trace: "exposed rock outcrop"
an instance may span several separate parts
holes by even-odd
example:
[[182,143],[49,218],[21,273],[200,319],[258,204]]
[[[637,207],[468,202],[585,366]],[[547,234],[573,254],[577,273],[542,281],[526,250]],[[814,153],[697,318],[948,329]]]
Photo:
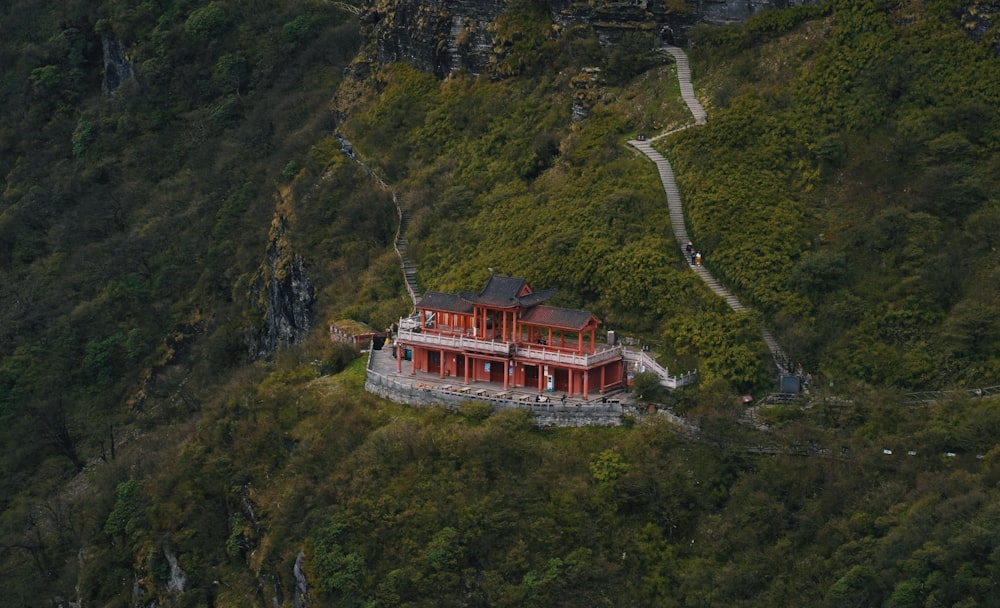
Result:
[[300,551],[295,561],[293,568],[293,574],[295,582],[295,595],[293,599],[293,605],[297,608],[304,608],[309,605],[311,601],[308,583],[303,570],[302,565],[305,556],[304,551]]
[[[501,0],[369,0],[360,18],[377,50],[380,62],[410,61],[420,69],[443,77],[452,71],[463,69],[475,74],[490,74],[504,57],[504,44],[495,37],[496,23],[511,4]],[[581,25],[592,27],[602,46],[617,44],[627,32],[640,31],[659,35],[665,26],[671,27],[672,43],[683,44],[686,30],[697,23],[730,24],[742,22],[760,10],[814,4],[816,0],[689,0],[679,8],[668,9],[666,3],[641,0],[613,2],[599,1],[550,0],[549,9],[554,35],[567,28]]]
[[453,70],[464,68],[473,73],[481,73],[489,69],[493,56],[493,37],[489,28],[508,4],[501,0],[436,0],[416,2],[412,0],[380,0],[368,4],[362,18],[362,24],[369,26],[378,50],[379,60],[383,62],[411,61],[420,69],[443,77]]
[[187,588],[187,577],[179,565],[177,557],[172,549],[169,545],[164,544],[162,549],[169,566],[169,578],[166,584],[167,591],[171,593],[183,593]]
[[112,34],[105,34],[101,36],[104,68],[102,89],[106,96],[113,92],[127,80],[134,78],[134,70],[131,62],[127,57],[125,49],[119,38]]
[[298,343],[304,338],[312,326],[315,295],[314,287],[306,272],[304,260],[294,253],[287,235],[291,210],[291,194],[286,190],[280,194],[272,226],[266,257],[251,286],[251,294],[257,301],[263,313],[263,321],[251,342],[252,358],[265,358],[280,347]]
[[[955,11],[959,16],[964,31],[973,39],[979,42],[986,36],[995,31],[995,24],[1000,21],[1000,2],[993,1],[984,3],[971,3]],[[994,35],[992,46],[994,55],[1000,57],[1000,38]]]
[[786,8],[811,4],[815,4],[815,1],[805,0],[688,0],[687,4],[691,9],[691,14],[695,19],[694,23],[704,23],[716,25],[736,24],[745,21],[750,17],[762,10],[780,8]]

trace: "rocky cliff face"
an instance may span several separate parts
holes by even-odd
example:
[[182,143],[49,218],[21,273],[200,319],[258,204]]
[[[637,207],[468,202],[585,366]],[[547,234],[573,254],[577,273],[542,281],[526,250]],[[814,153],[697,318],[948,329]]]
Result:
[[263,289],[266,306],[264,324],[259,334],[254,354],[256,358],[265,358],[280,347],[298,343],[303,339],[312,325],[312,304],[314,300],[314,288],[305,271],[302,258],[298,256],[284,262],[281,261],[281,254],[273,248],[268,255],[268,268],[262,273],[259,285]]
[[[504,0],[369,0],[361,19],[377,49],[380,62],[411,61],[420,69],[443,77],[454,70],[464,69],[474,74],[489,73],[503,55],[503,47],[496,44],[491,27],[511,3]],[[618,2],[597,1],[549,0],[549,10],[555,32],[562,28],[581,25],[592,27],[602,45],[616,44],[627,31],[642,31],[659,34],[666,25],[672,29],[677,43],[683,43],[686,30],[697,23],[730,24],[742,22],[760,10],[811,4],[816,0],[689,0],[680,8],[667,8],[666,2],[645,0]]]
[[368,5],[361,22],[370,27],[372,36],[376,43],[380,62],[411,61],[420,69],[443,77],[450,71],[463,68],[477,74],[488,69],[493,51],[493,41],[489,31],[490,25],[503,11],[507,3],[502,0],[378,0]]
[[816,3],[812,0],[688,0],[687,4],[691,9],[691,14],[694,19],[693,23],[704,23],[717,25],[734,24],[740,23],[762,10],[777,8],[786,8]]
[[102,88],[105,95],[111,94],[124,82],[134,77],[132,62],[128,60],[124,46],[118,38],[112,34],[101,35],[104,70]]
[[305,337],[312,325],[315,296],[314,287],[306,272],[304,260],[294,253],[287,237],[291,209],[289,192],[283,192],[280,197],[273,222],[266,257],[251,286],[251,296],[255,298],[263,314],[263,322],[250,340],[251,358],[265,358],[280,347],[298,343]]

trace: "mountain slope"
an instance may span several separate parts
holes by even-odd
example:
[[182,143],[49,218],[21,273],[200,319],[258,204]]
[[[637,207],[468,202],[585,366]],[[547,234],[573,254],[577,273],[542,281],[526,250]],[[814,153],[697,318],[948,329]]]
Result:
[[[404,64],[381,65],[352,13],[327,3],[162,1],[135,6],[118,2],[4,6],[0,138],[0,418],[0,578],[8,604],[137,606],[438,605],[990,605],[994,594],[997,402],[960,399],[902,410],[893,386],[942,386],[950,369],[965,383],[995,378],[994,294],[995,116],[975,109],[993,106],[995,60],[987,34],[959,3],[848,3],[763,14],[742,28],[692,31],[694,84],[709,106],[709,123],[662,142],[681,180],[691,228],[711,267],[762,309],[795,353],[835,382],[836,396],[806,409],[779,406],[761,414],[768,432],[743,426],[736,392],[772,386],[756,316],[734,314],[694,277],[678,254],[655,170],[623,141],[688,122],[672,70],[642,33],[606,48],[588,27],[555,31],[538,4],[520,3],[505,23],[533,28],[506,56],[509,78],[477,78],[458,70],[442,80]],[[663,399],[702,429],[695,442],[655,416],[637,418],[633,428],[539,430],[516,413],[495,416],[471,404],[459,413],[398,407],[362,392],[363,361],[329,344],[324,321],[349,317],[384,327],[410,308],[392,246],[396,217],[390,194],[341,151],[334,129],[392,186],[412,217],[407,245],[425,287],[447,291],[475,288],[492,268],[560,291],[558,304],[592,309],[608,326],[650,342],[671,366],[699,366],[703,384]],[[261,347],[275,322],[273,302],[288,302],[305,275],[313,287],[310,322],[273,352]],[[134,76],[104,95],[104,51],[119,39]],[[945,244],[970,248],[956,272],[935,271]]]
[[[962,21],[975,7],[885,5],[862,4],[836,7],[827,16],[795,26],[795,19],[760,18],[743,31],[706,31],[695,54],[695,72],[708,74],[702,85],[714,108],[708,128],[681,134],[673,148],[694,234],[709,251],[705,262],[772,316],[790,351],[833,382],[856,380],[905,388],[995,385],[1000,379],[996,238],[992,229],[998,222],[997,144],[1000,131],[994,109],[1000,101],[1000,68],[995,51],[963,30]],[[739,73],[739,89],[731,75]]]

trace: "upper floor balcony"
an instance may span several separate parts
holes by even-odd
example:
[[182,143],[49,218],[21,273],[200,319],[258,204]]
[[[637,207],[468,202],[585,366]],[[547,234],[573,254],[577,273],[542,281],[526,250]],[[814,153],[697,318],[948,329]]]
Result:
[[457,350],[483,352],[505,356],[513,355],[515,348],[515,344],[496,340],[486,340],[474,338],[471,334],[430,331],[417,331],[400,327],[398,334],[398,339],[409,344]]
[[581,354],[564,349],[536,344],[518,344],[516,350],[516,356],[522,360],[547,364],[559,364],[585,368],[617,358],[621,358],[623,347],[598,344],[596,352]]
[[445,328],[438,327],[430,330],[405,329],[401,326],[397,336],[400,341],[409,344],[453,350],[486,353],[509,357],[514,356],[529,363],[534,362],[542,364],[558,364],[585,368],[623,356],[623,347],[598,344],[595,353],[578,353],[575,349],[537,343],[509,342],[493,339],[479,339],[468,333],[452,332]]

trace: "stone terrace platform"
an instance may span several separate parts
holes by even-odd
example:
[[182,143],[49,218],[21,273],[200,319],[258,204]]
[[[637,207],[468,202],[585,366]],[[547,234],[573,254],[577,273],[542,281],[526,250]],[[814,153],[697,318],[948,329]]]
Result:
[[[454,377],[442,378],[436,373],[410,372],[406,361],[402,372],[397,372],[397,363],[390,348],[370,351],[367,366],[366,391],[399,403],[420,407],[443,405],[451,409],[457,409],[465,402],[481,402],[490,404],[494,411],[505,409],[522,409],[528,411],[539,426],[617,426],[622,425],[624,414],[636,414],[635,403],[632,394],[620,390],[600,395],[592,395],[586,401],[578,396],[567,396],[563,403],[563,392],[540,392],[530,387],[512,387],[505,391],[501,385],[483,382],[471,382],[467,385]],[[540,397],[546,401],[536,401]]]

